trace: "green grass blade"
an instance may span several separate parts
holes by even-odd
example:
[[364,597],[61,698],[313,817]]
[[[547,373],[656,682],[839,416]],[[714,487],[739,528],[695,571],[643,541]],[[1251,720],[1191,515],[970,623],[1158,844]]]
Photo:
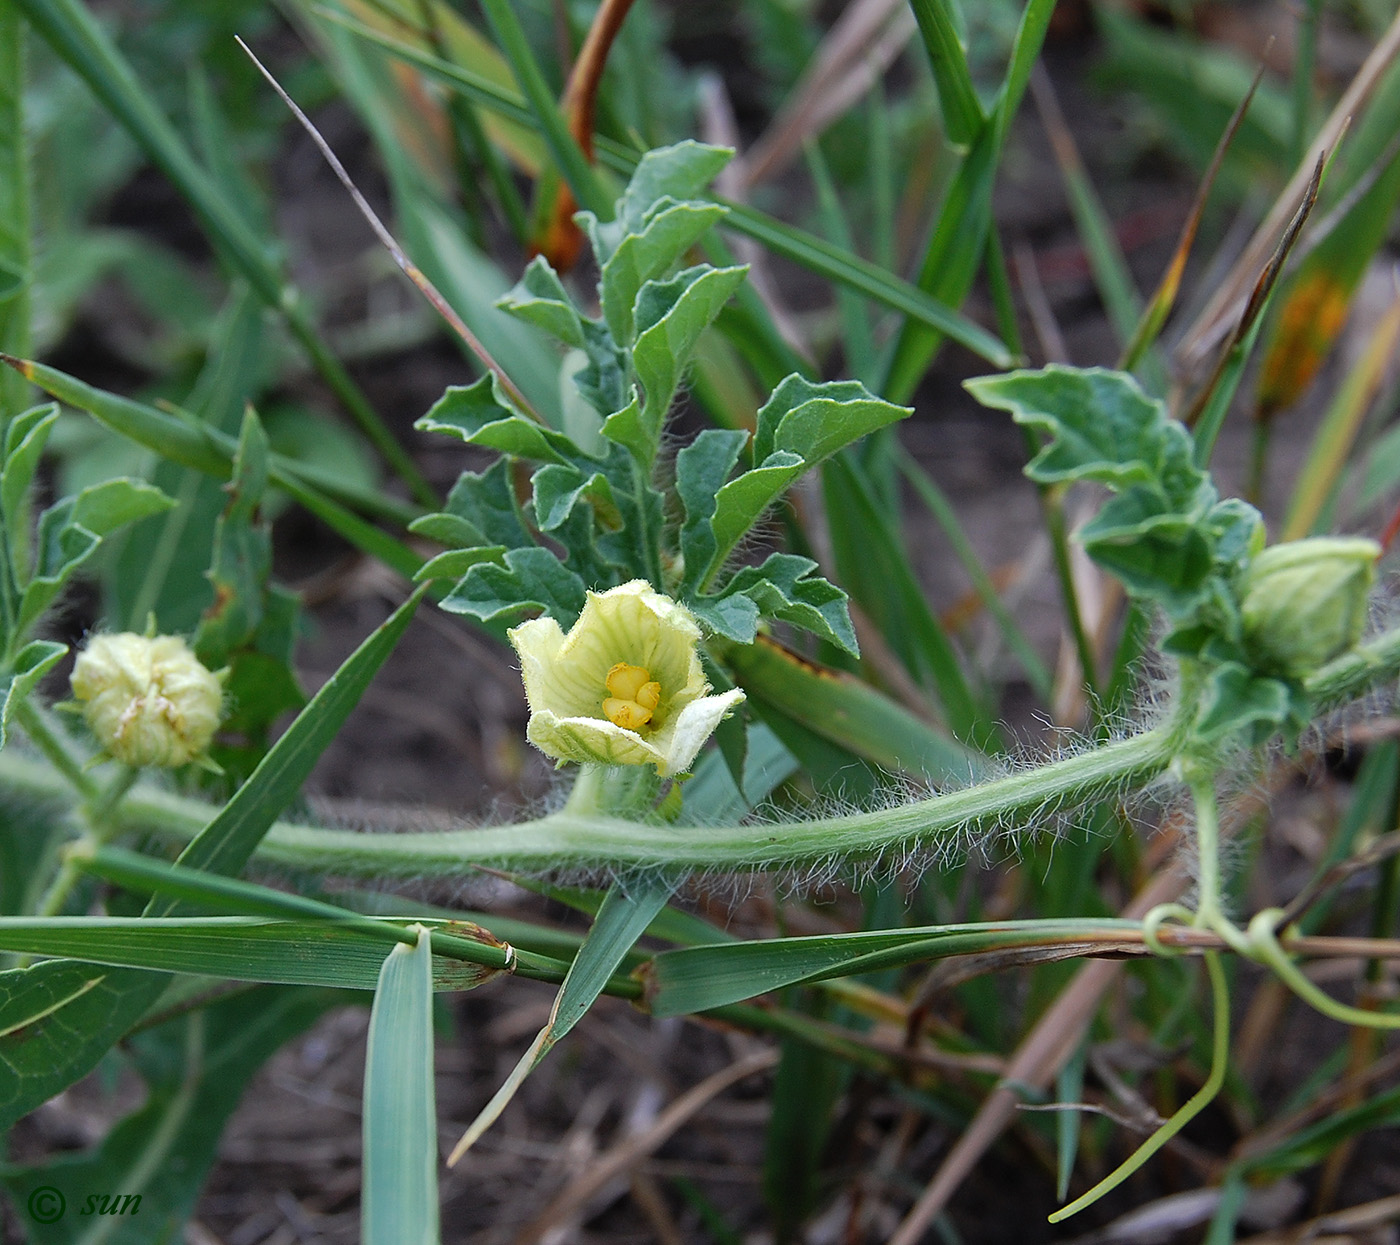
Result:
[[836,281],[908,317],[911,321],[960,344],[996,368],[1008,368],[1015,362],[1003,342],[954,309],[954,302],[905,282],[866,260],[746,205],[720,199],[731,210],[722,225],[754,239],[772,251],[820,276]]
[[913,574],[900,534],[876,497],[874,487],[849,452],[833,458],[821,468],[828,518],[840,579],[855,600],[881,630],[913,678],[923,687],[936,691],[948,727],[957,740],[982,752],[996,747],[996,731],[986,718],[962,669],[958,655]]
[[1279,288],[1279,277],[1305,223],[1315,205],[1324,174],[1335,155],[1335,150],[1320,157],[1294,216],[1280,238],[1270,259],[1257,279],[1240,320],[1212,375],[1185,421],[1193,428],[1195,463],[1202,468],[1208,466],[1220,431],[1242,378],[1245,366],[1252,354]]
[[910,0],[933,72],[942,111],[945,130],[950,141],[959,145],[971,142],[981,130],[986,120],[974,88],[966,56],[948,0]]
[[502,52],[509,62],[537,125],[577,203],[607,221],[612,217],[613,197],[604,187],[570,131],[530,49],[529,43],[509,0],[482,0],[482,6]]
[[[236,439],[219,430],[95,388],[46,365],[15,360],[12,365],[58,399],[86,411],[106,427],[174,462],[222,480],[229,477],[237,444]],[[403,543],[360,518],[346,504],[402,524],[418,516],[418,509],[386,496],[347,486],[329,473],[273,453],[269,459],[270,480],[353,544],[411,579],[425,560]]]
[[[843,373],[873,384],[876,354],[869,312],[864,301],[846,286],[839,286],[835,292],[842,330]],[[806,147],[807,166],[817,195],[817,204],[823,230],[832,242],[848,253],[854,254],[854,244],[848,223],[826,161],[817,144],[809,142]]]
[[1140,941],[1140,922],[1112,919],[1080,919],[992,922],[715,944],[660,952],[654,959],[646,980],[646,998],[652,1015],[662,1016],[704,1011],[792,985],[878,971],[925,960],[1011,948],[1064,946],[1119,935]]
[[[31,256],[28,161],[24,120],[25,25],[17,5],[0,4],[0,350],[23,355],[30,350],[29,299]],[[0,376],[0,428],[28,405],[27,387],[20,377],[7,373]]]
[[754,698],[805,724],[823,738],[891,772],[902,772],[938,782],[963,782],[979,769],[978,755],[854,676],[812,665],[769,640],[762,639],[756,644],[729,648],[721,655],[741,686]]
[[[58,1224],[68,1231],[28,1237],[38,1245],[121,1245],[181,1239],[180,1226],[191,1216],[226,1124],[255,1073],[276,1050],[311,1026],[330,1007],[346,1001],[338,992],[273,988],[220,1001],[192,1015],[183,1016],[145,1035],[131,1059],[146,1081],[145,1104],[116,1123],[100,1144],[80,1152],[58,1149],[39,1164],[7,1167],[0,1181],[19,1207],[41,1186],[60,1189],[68,1201],[68,1215]],[[115,1198],[126,1210],[118,1215],[92,1215],[93,1198]]]
[[363,1187],[361,1207],[362,1240],[367,1245],[436,1245],[439,1238],[438,1158],[435,1103],[430,932],[422,925],[417,947],[396,946],[384,962],[371,1011],[363,1097]]
[[[399,945],[348,923],[318,919],[291,920],[259,917],[80,917],[0,917],[0,947],[7,951],[83,961],[88,978],[102,976],[101,965],[166,973],[187,973],[233,980],[368,990],[374,988],[387,950]],[[497,969],[439,955],[435,961],[435,979],[443,990],[467,990],[495,976]]]
[[618,966],[664,907],[672,894],[672,884],[666,880],[654,878],[614,885],[609,889],[586,939],[561,989],[550,1027],[550,1046],[562,1038],[583,1017],[607,984]]
[[[261,916],[302,921],[313,920],[329,921],[385,944],[415,945],[417,937],[404,926],[301,895],[291,894],[250,882],[185,868],[107,844],[75,857],[82,871],[139,893],[178,899],[185,904],[241,916]],[[509,954],[488,937],[473,939],[440,932],[435,939],[435,952],[499,970],[509,966]]]
[[[895,276],[884,268],[749,206],[718,199],[730,209],[723,226],[745,235],[812,272],[853,289],[968,348],[995,368],[1011,367],[1013,360],[1005,345],[990,333],[918,287]],[[451,64],[336,13],[324,10],[324,15],[418,68],[438,81],[503,116],[529,125],[539,124],[520,98],[478,74]],[[640,152],[600,138],[596,146],[599,162],[622,174],[630,174],[640,157]]]
[[[172,461],[226,480],[237,444],[236,438],[184,414],[174,414],[97,388],[45,364],[0,355],[0,359],[61,401],[85,411],[108,428]],[[328,497],[365,513],[405,525],[423,513],[417,506],[339,480],[329,471],[273,453],[269,458],[271,481],[282,488],[294,480],[326,493]]]
[[923,503],[942,529],[980,600],[999,626],[1009,648],[1015,653],[1038,696],[1048,702],[1053,688],[1053,675],[1007,608],[971,543],[952,505],[935,482],[907,453],[901,459],[901,470]]
[[611,981],[613,974],[669,900],[673,889],[670,880],[654,876],[629,880],[626,886],[616,882],[606,893],[592,925],[562,985],[547,1022],[501,1086],[463,1134],[447,1160],[453,1166],[490,1127],[520,1089],[531,1072],[584,1015]]
[[185,867],[229,874],[239,872],[273,822],[297,794],[321,754],[340,729],[376,673],[397,644],[425,594],[426,586],[420,586],[386,621],[367,638],[321,688],[259,764],[250,778],[181,855],[178,862]]
[[[1057,1200],[1063,1202],[1068,1194],[1069,1183],[1072,1176],[1081,1133],[1080,1111],[1067,1107],[1056,1113],[1056,1132]],[[1079,1102],[1082,1096],[1087,1050],[1086,1043],[1081,1043],[1073,1056],[1060,1072],[1056,1080],[1056,1096],[1059,1104],[1071,1104]]]
[[244,216],[230,205],[220,185],[200,166],[181,137],[151,98],[120,51],[79,0],[15,0],[33,26],[86,83],[194,208],[213,242],[234,269],[243,275],[269,307],[281,313],[320,373],[385,460],[426,505],[436,501],[433,490],[314,327],[294,286],[287,282],[270,259],[264,242],[252,232]]
[[[1143,299],[1135,283],[1110,218],[1088,174],[1048,78],[1043,72],[1032,77],[1032,90],[1055,155],[1080,240],[1086,254],[1100,298],[1121,347],[1133,342],[1144,311]],[[1166,390],[1166,376],[1159,359],[1149,351],[1140,361],[1150,390],[1160,394]]]
[[[917,285],[947,307],[959,307],[969,291],[982,256],[990,219],[992,189],[1004,139],[1022,99],[1041,48],[1054,7],[1054,0],[1028,0],[1014,41],[1007,73],[989,124],[978,135],[949,187],[920,269]],[[898,340],[882,394],[889,400],[901,403],[909,398],[944,336],[920,323],[906,325]]]

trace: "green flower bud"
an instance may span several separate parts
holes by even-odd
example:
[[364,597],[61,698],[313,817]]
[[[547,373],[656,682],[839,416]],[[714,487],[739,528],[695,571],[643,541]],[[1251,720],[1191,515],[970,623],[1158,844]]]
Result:
[[121,633],[93,636],[76,661],[70,680],[74,696],[82,705],[85,720],[107,755],[128,765],[176,767],[204,757],[222,716],[223,692],[222,676],[206,669],[181,637]]
[[1362,538],[1315,537],[1271,546],[1254,558],[1238,582],[1243,637],[1247,651],[1261,672],[1298,678],[1306,675],[1357,644],[1365,624],[1369,591],[1374,579],[1374,565],[1382,550],[1374,541]]

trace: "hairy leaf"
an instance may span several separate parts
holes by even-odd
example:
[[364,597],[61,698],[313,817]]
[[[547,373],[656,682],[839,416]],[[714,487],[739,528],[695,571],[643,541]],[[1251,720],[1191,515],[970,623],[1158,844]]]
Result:
[[794,373],[782,381],[758,413],[754,444],[754,461],[764,463],[776,450],[798,454],[810,467],[869,433],[911,415],[912,408],[896,406],[870,394],[858,381],[813,383]]
[[454,435],[467,443],[497,450],[503,453],[536,461],[562,463],[581,453],[565,435],[517,414],[509,407],[500,393],[496,377],[491,373],[468,386],[450,386],[443,395],[415,425],[419,430]]
[[520,281],[496,302],[497,306],[515,316],[539,327],[572,347],[583,348],[585,344],[582,318],[555,271],[543,255],[538,255],[527,266]]
[[566,629],[572,625],[583,608],[586,590],[584,582],[577,574],[565,567],[551,551],[538,547],[509,550],[504,556],[504,566],[488,562],[473,566],[441,604],[444,610],[471,616],[503,630],[504,625],[516,622],[528,611],[537,610],[557,619]]

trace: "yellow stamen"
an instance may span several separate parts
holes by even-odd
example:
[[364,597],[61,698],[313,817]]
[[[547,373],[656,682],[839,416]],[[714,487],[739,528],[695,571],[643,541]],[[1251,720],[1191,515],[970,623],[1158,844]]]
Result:
[[628,730],[636,730],[649,723],[659,703],[661,691],[659,682],[652,680],[648,669],[618,662],[610,670],[605,679],[606,689],[611,695],[603,700],[602,707],[605,716],[616,725]]

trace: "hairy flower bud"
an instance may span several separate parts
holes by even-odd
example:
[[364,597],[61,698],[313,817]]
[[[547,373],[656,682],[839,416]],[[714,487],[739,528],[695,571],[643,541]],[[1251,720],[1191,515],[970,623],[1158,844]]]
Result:
[[1382,550],[1373,540],[1361,538],[1317,537],[1271,546],[1254,558],[1242,576],[1238,587],[1244,643],[1261,671],[1293,677],[1303,677],[1356,644],[1365,625],[1368,595],[1374,579],[1374,565]]
[[108,755],[133,767],[149,766],[177,767],[204,756],[221,719],[223,692],[221,677],[202,665],[182,638],[170,636],[147,637],[133,632],[94,636],[77,658],[70,680],[74,697],[82,703],[85,720]]

